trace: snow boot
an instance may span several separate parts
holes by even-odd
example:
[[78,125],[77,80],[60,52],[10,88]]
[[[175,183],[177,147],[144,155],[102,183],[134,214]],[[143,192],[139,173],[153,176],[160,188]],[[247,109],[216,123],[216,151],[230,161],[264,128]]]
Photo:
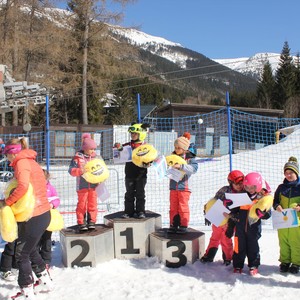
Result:
[[46,268],[44,271],[38,274],[37,273],[38,283],[38,287],[42,289],[44,291],[52,291],[54,287],[54,285],[51,278],[48,270]]
[[5,280],[8,281],[14,281],[16,280],[16,276],[10,271],[6,271],[8,272],[0,272],[0,277]]
[[289,271],[290,263],[281,263],[279,267],[279,269],[281,273],[285,273]]

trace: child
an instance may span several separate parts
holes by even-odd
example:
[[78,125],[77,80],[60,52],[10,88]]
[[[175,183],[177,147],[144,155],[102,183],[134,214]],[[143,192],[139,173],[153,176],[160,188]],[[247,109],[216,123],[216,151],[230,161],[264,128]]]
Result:
[[[281,213],[283,209],[290,208],[294,208],[297,212],[298,220],[300,216],[300,193],[299,170],[298,160],[294,157],[290,157],[288,161],[284,166],[284,174],[285,178],[282,184],[279,185],[275,192],[274,199],[273,208],[277,211]],[[279,267],[280,268],[280,272],[284,273],[289,272],[296,275],[299,271],[300,261],[300,227],[298,227],[278,229],[278,234],[280,250],[280,255],[279,260],[281,263]]]
[[270,218],[270,211],[260,211],[260,219],[252,225],[249,224],[249,211],[253,204],[254,204],[261,198],[267,195],[271,192],[269,186],[260,173],[253,172],[246,175],[244,181],[244,188],[248,194],[253,203],[252,205],[245,205],[240,207],[238,213],[235,214],[236,221],[236,228],[234,240],[234,246],[233,261],[234,273],[242,273],[246,256],[247,256],[248,260],[249,273],[253,276],[258,274],[258,268],[260,264],[260,253],[258,241],[261,236],[261,219],[266,219]]
[[[145,188],[147,181],[147,167],[143,168],[136,166],[132,161],[125,163],[125,185],[126,189],[124,205],[125,206],[124,213],[122,217],[127,219],[136,216],[141,219],[146,218],[145,211]],[[131,146],[132,150],[136,148],[145,143],[145,139],[147,135],[147,128],[150,126],[146,124],[133,124],[127,129],[131,136],[131,141],[120,146],[117,142],[115,145],[121,152],[124,146]]]
[[4,280],[8,281],[12,281],[16,280],[16,275],[12,273],[11,269],[13,268],[17,268],[15,260],[15,249],[16,245],[15,241],[11,242],[6,243],[3,251],[1,256],[0,271],[0,277]]
[[[202,263],[209,262],[213,262],[215,256],[218,250],[218,247],[221,243],[224,265],[230,265],[232,259],[233,251],[233,247],[232,238],[234,225],[233,221],[230,217],[225,225],[219,226],[212,225],[212,233],[209,244],[204,255],[200,260]],[[225,193],[240,193],[245,192],[243,184],[244,174],[238,170],[234,170],[229,173],[227,178],[229,185],[221,188],[216,194],[213,198],[221,200],[226,207],[231,204],[230,200],[226,200]],[[207,220],[205,225],[211,225],[207,224]],[[231,233],[228,232],[231,231]]]
[[183,171],[185,173],[182,179],[178,182],[170,178],[169,190],[170,188],[170,210],[169,214],[170,218],[170,227],[168,230],[169,233],[183,233],[187,232],[190,216],[190,212],[188,202],[189,201],[191,192],[188,185],[188,180],[192,174],[196,173],[198,169],[198,164],[196,160],[194,155],[190,153],[189,149],[190,143],[188,139],[182,136],[175,140],[174,145],[175,149],[173,153],[181,157],[188,162],[185,164],[179,164],[177,163],[173,165],[173,168]]
[[[38,244],[38,250],[39,252],[46,264],[46,268],[49,269],[51,261],[52,255],[51,256],[52,248],[52,239],[51,241],[52,232],[46,230],[43,235]],[[48,171],[44,169],[43,168],[44,173],[47,183],[46,188],[47,186],[47,197],[51,207],[53,209],[57,208],[60,204],[60,200],[57,194],[57,193],[56,189],[52,186],[49,180],[50,179],[50,175]]]
[[81,232],[84,232],[90,229],[91,230],[95,229],[95,225],[97,220],[97,215],[98,211],[97,204],[97,194],[95,190],[98,184],[92,184],[86,181],[82,176],[84,173],[84,165],[89,161],[96,158],[96,151],[97,146],[94,140],[92,139],[90,134],[86,133],[82,137],[82,143],[81,150],[77,152],[73,158],[70,163],[69,170],[69,175],[76,177],[76,187],[78,198],[77,208],[76,209],[77,223]]

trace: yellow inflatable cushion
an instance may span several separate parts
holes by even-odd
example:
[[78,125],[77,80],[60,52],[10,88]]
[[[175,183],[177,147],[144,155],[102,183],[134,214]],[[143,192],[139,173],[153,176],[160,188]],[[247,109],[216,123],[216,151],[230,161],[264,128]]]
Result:
[[84,168],[86,172],[81,176],[88,182],[94,184],[100,183],[106,180],[109,176],[109,171],[105,163],[102,159],[93,159],[85,164]]
[[187,164],[187,162],[181,157],[175,154],[170,154],[172,155],[166,156],[167,165],[172,167],[173,165],[177,164],[177,163],[182,165],[183,164]]
[[64,221],[63,217],[57,209],[52,209],[50,210],[51,216],[51,220],[49,225],[47,229],[49,231],[58,231],[64,228]]
[[158,154],[157,150],[150,144],[143,144],[136,148],[132,151],[132,161],[136,166],[141,167],[145,167],[147,166],[157,158]]
[[7,242],[13,242],[18,236],[18,232],[16,220],[14,216],[13,212],[10,206],[6,206],[0,209],[0,223],[1,235],[3,239]]
[[[12,205],[11,206],[12,211],[15,216],[17,222],[21,222],[29,220],[31,218],[35,204],[35,200],[33,192],[33,188],[31,184],[30,183],[27,192],[16,202]],[[8,182],[7,186],[4,192],[5,198],[6,200],[16,187],[17,187],[18,183],[16,179],[12,179],[12,180]]]
[[256,212],[256,209],[260,209],[262,211],[266,211],[266,212],[270,210],[272,206],[273,202],[273,196],[271,195],[266,195],[260,199],[250,208],[249,213],[249,218],[250,218],[252,222],[250,223],[254,223],[259,220],[259,218]]

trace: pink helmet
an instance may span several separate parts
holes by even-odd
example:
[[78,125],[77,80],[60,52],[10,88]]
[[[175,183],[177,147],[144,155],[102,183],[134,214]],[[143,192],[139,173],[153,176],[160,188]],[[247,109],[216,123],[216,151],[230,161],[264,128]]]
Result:
[[244,179],[244,186],[256,186],[256,192],[260,192],[263,187],[264,182],[265,182],[261,174],[257,172],[251,172],[246,175]]

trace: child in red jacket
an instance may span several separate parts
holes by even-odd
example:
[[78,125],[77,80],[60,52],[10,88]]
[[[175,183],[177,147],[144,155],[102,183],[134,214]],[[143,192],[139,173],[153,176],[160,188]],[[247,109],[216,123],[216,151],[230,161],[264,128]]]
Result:
[[86,181],[82,176],[84,173],[84,165],[91,160],[96,158],[96,151],[97,146],[95,142],[87,132],[83,136],[83,140],[81,150],[77,152],[73,158],[70,163],[69,170],[69,174],[76,177],[76,188],[78,197],[78,201],[76,210],[77,222],[79,226],[79,230],[84,232],[90,229],[95,229],[95,225],[97,220],[97,194],[95,190],[98,184],[93,184]]
[[[213,262],[215,256],[218,250],[220,244],[222,248],[222,255],[225,266],[230,265],[232,259],[233,251],[233,244],[232,239],[234,228],[234,224],[231,218],[227,223],[221,226],[212,225],[212,233],[209,244],[204,255],[200,260],[203,263],[209,262]],[[230,186],[225,186],[220,189],[216,194],[214,198],[223,201],[224,206],[228,206],[231,202],[225,199],[225,193],[240,193],[245,192],[243,184],[244,174],[238,170],[234,170],[229,173],[227,179]],[[210,225],[209,221],[205,219],[205,225]]]

